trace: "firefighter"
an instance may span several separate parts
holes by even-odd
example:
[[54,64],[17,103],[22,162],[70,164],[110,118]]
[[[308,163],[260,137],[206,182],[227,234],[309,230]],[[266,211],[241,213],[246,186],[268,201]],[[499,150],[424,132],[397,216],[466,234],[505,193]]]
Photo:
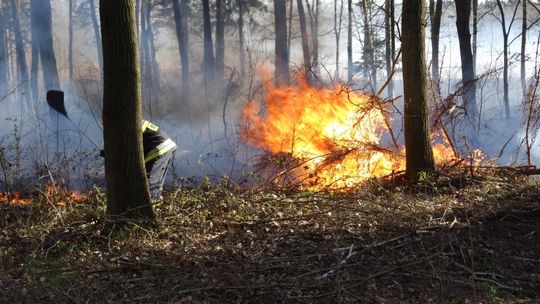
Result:
[[[142,122],[143,146],[145,166],[152,201],[155,202],[162,200],[162,195],[163,187],[168,167],[173,157],[174,152],[177,148],[175,142],[170,139],[165,132],[161,130],[158,126],[144,119]],[[101,150],[101,155],[104,156],[104,150]]]

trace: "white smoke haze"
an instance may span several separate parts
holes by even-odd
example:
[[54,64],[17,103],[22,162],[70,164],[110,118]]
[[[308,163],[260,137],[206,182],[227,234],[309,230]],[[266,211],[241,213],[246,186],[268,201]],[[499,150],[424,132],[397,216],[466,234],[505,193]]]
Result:
[[[273,9],[270,3],[267,11],[259,10],[252,15],[260,26],[247,25],[244,30],[247,55],[247,74],[242,80],[239,76],[239,52],[237,28],[230,25],[226,27],[225,48],[225,75],[226,89],[216,92],[205,87],[201,68],[203,44],[201,30],[202,10],[196,10],[191,13],[189,43],[191,104],[180,103],[181,68],[172,12],[165,16],[154,16],[154,35],[160,75],[160,88],[152,88],[152,94],[143,94],[144,117],[156,123],[179,145],[166,183],[171,187],[186,183],[190,185],[207,181],[216,182],[225,177],[240,185],[250,177],[258,154],[263,151],[250,148],[240,141],[238,134],[240,127],[239,112],[249,99],[262,103],[261,72],[264,66],[272,67],[274,56]],[[70,188],[82,190],[97,186],[104,186],[103,160],[99,156],[99,151],[103,146],[101,118],[101,86],[94,32],[89,17],[78,10],[75,16],[74,55],[75,76],[73,81],[69,81],[68,58],[68,0],[56,0],[52,1],[54,46],[68,114],[72,122],[60,115],[51,113],[45,101],[42,71],[38,75],[40,91],[37,104],[28,105],[23,102],[17,76],[14,52],[10,49],[10,80],[7,87],[0,89],[0,146],[3,150],[4,165],[0,167],[0,191],[4,191],[7,186],[29,191],[33,184],[59,180]],[[488,74],[478,84],[477,100],[482,118],[479,130],[480,148],[501,165],[520,165],[526,162],[522,147],[518,152],[519,144],[523,138],[521,102],[522,96],[519,71],[520,39],[516,39],[509,47],[511,62],[509,73],[512,120],[505,121],[502,99],[502,42],[501,29],[494,12],[483,14],[478,31],[477,75]],[[442,99],[456,91],[461,79],[459,47],[455,24],[455,7],[445,3],[441,28],[440,53]],[[335,55],[336,48],[333,30],[333,2],[321,1],[319,53],[321,67],[321,81],[325,84],[339,82],[334,76],[336,66]],[[303,63],[297,15],[293,19],[293,39],[290,46],[291,70],[300,70]],[[527,42],[527,77],[533,77],[537,42],[538,24],[529,29]],[[362,60],[362,17],[359,8],[355,7],[354,49],[353,60],[359,64]],[[347,78],[347,55],[346,6],[345,2],[340,43],[340,74],[342,80]],[[464,154],[468,150],[464,132],[459,125],[454,130],[453,137]],[[395,78],[395,96],[402,96],[401,67],[398,63]],[[521,23],[519,10],[509,36],[511,41],[520,34]],[[399,141],[403,142],[401,118],[397,112],[392,122],[396,134],[400,134]],[[366,87],[364,76],[358,73],[351,85],[355,90]],[[378,70],[376,83],[380,86],[385,80],[385,69],[382,64]],[[533,148],[533,161],[540,162],[540,148],[537,140]],[[428,26],[426,33],[427,59],[431,58]],[[22,14],[21,21],[23,27],[28,28],[28,15]],[[27,61],[30,62],[30,45],[25,43]],[[402,113],[401,98],[396,101],[396,108]],[[383,39],[384,29],[377,34]],[[23,1],[22,7],[27,7],[28,1]],[[86,1],[76,1],[80,6]]]

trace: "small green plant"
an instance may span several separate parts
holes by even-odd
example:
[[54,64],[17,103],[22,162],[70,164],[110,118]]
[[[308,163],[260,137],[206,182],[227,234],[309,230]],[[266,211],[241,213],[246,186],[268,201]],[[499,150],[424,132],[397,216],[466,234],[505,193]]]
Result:
[[486,293],[487,293],[488,299],[490,303],[495,304],[504,304],[504,300],[501,298],[497,296],[497,287],[487,283],[483,282],[479,285],[480,290]]

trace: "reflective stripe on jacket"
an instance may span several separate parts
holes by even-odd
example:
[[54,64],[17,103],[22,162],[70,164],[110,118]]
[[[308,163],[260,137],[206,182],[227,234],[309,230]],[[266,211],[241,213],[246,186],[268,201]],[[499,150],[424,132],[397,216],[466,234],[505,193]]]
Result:
[[168,137],[166,133],[160,130],[158,126],[146,120],[142,120],[143,146],[145,159],[145,163],[155,159],[170,151],[174,151],[177,147],[175,143]]

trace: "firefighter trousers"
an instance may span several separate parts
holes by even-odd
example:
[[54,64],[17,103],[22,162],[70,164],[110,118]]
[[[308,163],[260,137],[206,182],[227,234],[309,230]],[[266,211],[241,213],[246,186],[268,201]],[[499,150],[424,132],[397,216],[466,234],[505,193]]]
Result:
[[174,151],[170,151],[160,156],[145,163],[146,172],[152,201],[156,202],[162,199],[162,195],[163,187],[169,165],[174,155]]

